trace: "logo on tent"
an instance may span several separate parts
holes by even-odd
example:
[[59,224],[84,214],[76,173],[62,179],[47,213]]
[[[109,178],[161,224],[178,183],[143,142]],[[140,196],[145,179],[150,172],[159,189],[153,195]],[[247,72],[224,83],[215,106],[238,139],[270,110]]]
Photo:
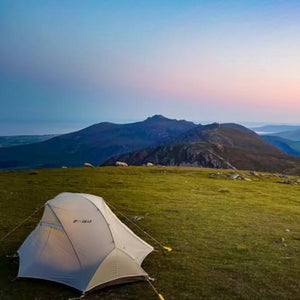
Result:
[[75,219],[74,221],[73,219],[73,223],[92,223],[92,220],[91,219],[87,220],[88,219],[79,220]]

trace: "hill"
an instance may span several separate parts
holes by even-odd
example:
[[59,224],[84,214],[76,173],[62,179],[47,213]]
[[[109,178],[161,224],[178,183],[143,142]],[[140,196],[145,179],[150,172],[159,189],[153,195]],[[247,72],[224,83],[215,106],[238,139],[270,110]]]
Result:
[[112,165],[117,161],[124,161],[132,165],[143,165],[149,162],[162,165],[185,166],[211,167],[218,168],[231,168],[278,172],[287,172],[298,173],[300,169],[300,159],[289,156],[267,142],[251,130],[236,124],[219,124],[215,123],[208,125],[199,125],[173,139],[169,144],[156,147],[152,147],[126,154],[110,159],[103,164],[106,165]]
[[[119,211],[127,217],[139,216],[143,217],[137,224],[164,244],[173,248],[173,252],[155,252],[145,259],[143,267],[155,280],[153,284],[167,300],[189,299],[298,299],[300,286],[299,276],[300,270],[300,228],[299,185],[279,183],[288,180],[295,183],[296,177],[281,178],[273,174],[260,173],[249,176],[248,172],[194,168],[162,167],[106,167],[90,169],[43,169],[34,175],[28,171],[0,172],[0,238],[48,200],[64,191],[89,193],[101,196],[118,209],[112,209],[134,232],[158,249],[156,245],[134,226],[126,221]],[[66,299],[80,296],[77,292],[66,286],[41,280],[21,279],[12,282],[17,273],[18,265],[14,260],[5,257],[6,254],[13,254],[36,225],[41,217],[42,210],[26,222],[5,241],[0,248],[0,298],[4,300],[15,299]],[[87,299],[115,300],[158,299],[146,283],[137,283],[108,288],[87,296]],[[236,180],[230,179],[233,172],[239,172],[252,181]]]
[[256,127],[250,128],[256,132],[260,132],[271,133],[275,133],[289,131],[300,130],[300,125],[264,125],[266,126]]
[[107,159],[112,156],[143,148],[151,145],[155,145],[174,137],[196,126],[193,122],[181,121],[169,119],[159,115],[156,115],[141,122],[127,124],[99,123],[79,131],[68,134],[61,135],[46,141],[39,143],[11,148],[4,149],[0,149],[0,169],[10,168],[11,169],[20,169],[53,167],[70,166],[81,166],[85,162],[89,162],[93,164],[98,165],[102,163]]
[[238,124],[222,124],[215,123],[208,125],[201,125],[197,126],[175,138],[172,142],[173,144],[186,143],[205,142],[216,145],[242,149],[246,151],[261,153],[267,153],[271,155],[278,155],[282,154],[282,152],[264,140],[254,132],[249,129]]
[[271,144],[275,146],[287,154],[296,156],[300,156],[300,141],[294,141],[277,136],[269,135],[262,135],[261,137],[265,140]]
[[283,138],[288,139],[295,141],[300,141],[300,129],[296,129],[298,130],[293,130],[281,132],[277,132],[277,133],[271,135],[275,135]]
[[8,147],[17,146],[35,143],[45,141],[54,137],[58,135],[52,134],[48,134],[50,135],[30,135],[10,136],[0,136],[0,148],[4,147]]

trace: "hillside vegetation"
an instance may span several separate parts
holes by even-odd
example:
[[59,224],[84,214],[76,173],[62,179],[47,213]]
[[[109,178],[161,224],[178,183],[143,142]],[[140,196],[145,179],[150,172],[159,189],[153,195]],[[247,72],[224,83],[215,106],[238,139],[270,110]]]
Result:
[[[197,299],[300,299],[300,185],[296,184],[299,177],[285,177],[273,174],[240,171],[173,167],[103,167],[84,169],[45,169],[36,171],[0,172],[0,238],[48,200],[64,191],[89,193],[101,196],[128,217],[137,216],[143,217],[137,224],[165,245],[173,248],[172,252],[154,252],[145,259],[143,267],[155,280],[154,285],[166,300]],[[41,280],[21,279],[11,282],[17,273],[18,263],[4,255],[14,253],[37,224],[42,214],[42,209],[2,243],[0,262],[0,299],[65,299],[81,295],[67,286]],[[86,299],[158,299],[146,282],[132,284],[112,287],[87,296]],[[156,248],[160,249],[155,243],[129,223],[115,210],[113,211],[136,233]],[[232,179],[238,172],[244,180]]]

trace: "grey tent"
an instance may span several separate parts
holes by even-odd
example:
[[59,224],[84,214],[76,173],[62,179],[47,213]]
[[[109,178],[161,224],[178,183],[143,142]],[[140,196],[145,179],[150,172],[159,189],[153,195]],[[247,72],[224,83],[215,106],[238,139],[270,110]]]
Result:
[[44,279],[66,284],[79,290],[84,293],[91,290],[113,284],[139,280],[146,280],[150,277],[141,267],[142,262],[149,253],[153,251],[153,247],[148,244],[137,236],[125,225],[120,221],[107,205],[102,198],[93,195],[72,193],[63,193],[46,202],[42,219],[34,230],[26,239],[18,251],[20,262],[18,277],[26,277]]

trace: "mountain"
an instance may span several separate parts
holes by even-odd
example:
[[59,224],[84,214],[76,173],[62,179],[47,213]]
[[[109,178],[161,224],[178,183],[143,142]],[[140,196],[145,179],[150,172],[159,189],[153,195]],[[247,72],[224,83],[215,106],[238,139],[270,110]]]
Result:
[[268,133],[275,133],[289,131],[300,130],[300,125],[264,125],[266,126],[256,127],[255,127],[250,128],[256,132],[261,133],[259,132]]
[[58,136],[54,134],[51,134],[47,135],[30,135],[10,136],[0,136],[0,148],[4,147],[8,147],[17,146],[35,143],[40,142],[51,139],[52,138],[56,136]]
[[282,152],[262,139],[259,135],[247,128],[237,124],[228,123],[222,124],[215,123],[207,125],[199,125],[184,133],[180,135],[174,139],[173,143],[184,143],[205,142],[218,145],[225,146],[232,148],[238,148],[243,149],[246,151],[261,153],[268,153],[274,155],[278,155],[282,154]]
[[129,153],[110,159],[103,164],[106,165],[112,165],[118,160],[126,162],[133,165],[141,165],[150,162],[156,164],[182,166],[195,166],[204,167],[241,169],[265,171],[280,172],[298,172],[300,169],[300,159],[286,155],[281,151],[264,140],[254,132],[238,124],[219,124],[215,123],[208,125],[199,125],[184,133],[172,139],[168,145],[161,145],[157,147],[150,147],[142,150]]
[[295,129],[297,130],[292,130],[288,131],[278,132],[271,135],[273,135],[281,137],[287,139],[295,141],[300,141],[300,129]]
[[37,168],[69,166],[82,166],[84,162],[89,162],[98,166],[110,157],[135,150],[140,149],[166,141],[196,126],[194,123],[182,120],[179,121],[166,118],[160,115],[156,115],[145,120],[145,121],[121,125],[107,122],[96,124],[79,131],[58,136],[46,141],[34,144],[7,148],[0,148],[0,169],[20,169]]
[[262,135],[261,137],[268,142],[281,150],[287,154],[296,156],[300,156],[300,141],[294,141],[277,136],[269,135]]

